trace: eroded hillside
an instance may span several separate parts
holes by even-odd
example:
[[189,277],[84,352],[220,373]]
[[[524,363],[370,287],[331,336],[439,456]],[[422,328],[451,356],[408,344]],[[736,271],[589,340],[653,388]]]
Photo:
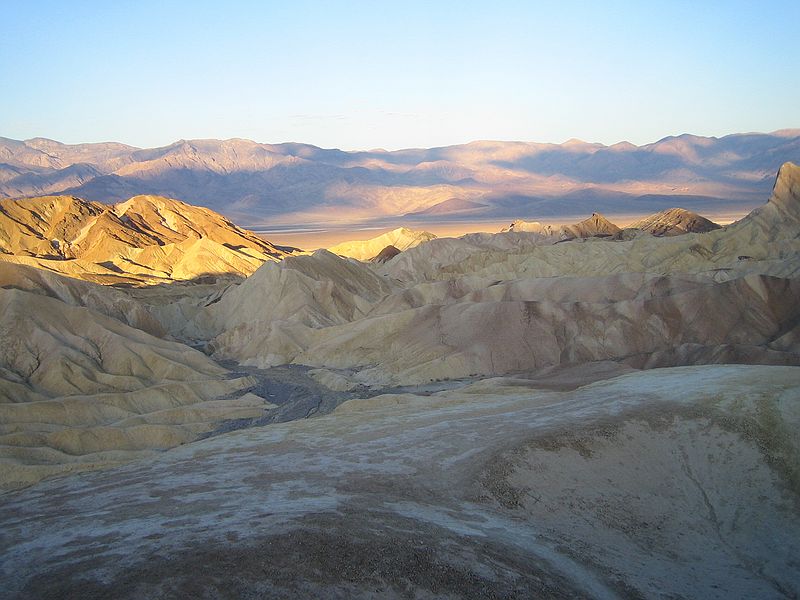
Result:
[[267,260],[277,260],[290,254],[292,250],[275,246],[208,209],[192,206],[176,200],[152,196],[137,196],[118,204],[110,206],[70,196],[54,196],[0,201],[0,260],[29,265],[89,281],[105,284],[150,284],[212,276],[247,276]]
[[[417,384],[437,379],[493,375],[596,360],[620,360],[638,367],[715,362],[797,363],[795,341],[800,308],[796,305],[800,218],[799,168],[787,163],[782,169],[769,202],[739,223],[708,233],[665,238],[646,236],[627,241],[598,237],[555,243],[548,234],[517,232],[433,240],[410,249],[377,267],[337,259],[324,251],[266,266],[198,314],[195,338],[208,340],[213,355],[263,367],[291,362],[341,370],[360,384]],[[262,310],[256,299],[277,288],[304,310]],[[376,273],[386,290],[381,294],[363,292],[354,282],[377,280]],[[313,292],[327,285],[348,293],[334,297]],[[323,305],[334,300],[335,311]]]

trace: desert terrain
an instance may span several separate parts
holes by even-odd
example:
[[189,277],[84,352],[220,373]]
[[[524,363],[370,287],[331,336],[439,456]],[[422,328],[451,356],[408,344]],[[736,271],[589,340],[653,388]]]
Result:
[[[453,237],[406,226],[303,250],[281,240],[266,240],[225,216],[157,194],[124,196],[130,177],[165,173],[173,152],[114,147],[68,147],[42,140],[3,144],[38,169],[37,191],[53,195],[0,202],[0,585],[8,598],[326,597],[331,598],[793,598],[800,590],[800,166],[785,162],[757,207],[735,222],[716,222],[700,203],[671,203],[620,221],[598,204],[573,219],[549,220],[523,210],[502,221],[502,227]],[[741,210],[760,189],[767,156],[753,152],[750,176],[727,173],[724,185],[711,168],[683,196],[728,197]],[[543,159],[529,146],[484,147],[427,150],[428,162],[472,151],[506,169]],[[674,138],[647,153],[685,157],[723,145],[729,158],[753,141],[743,138],[702,141]],[[502,214],[503,199],[474,194],[436,209],[421,202],[413,211]],[[422,169],[414,153],[365,153],[358,161],[381,161],[382,173]],[[291,164],[357,159],[296,146],[281,149]],[[214,152],[275,161],[274,148],[211,144]],[[625,146],[594,148],[573,180],[605,164],[608,152],[641,152]],[[69,193],[40,183],[65,171],[84,180]],[[615,193],[652,194],[665,187],[662,180],[638,189],[620,173]],[[120,196],[81,194],[114,176]],[[422,170],[469,179],[447,163]],[[198,144],[185,142],[180,154],[201,162]],[[17,175],[4,178],[7,189],[29,195]],[[546,155],[589,151],[573,142]],[[771,135],[794,148],[798,138],[785,132]],[[89,177],[79,161],[105,165]],[[374,207],[406,202],[390,194]],[[221,177],[230,165],[215,154]]]

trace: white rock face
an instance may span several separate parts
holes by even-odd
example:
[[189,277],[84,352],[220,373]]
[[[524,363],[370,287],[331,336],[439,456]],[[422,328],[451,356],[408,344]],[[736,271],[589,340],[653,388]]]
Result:
[[537,221],[514,220],[507,228],[503,228],[500,232],[527,232],[540,233],[548,235],[556,235],[558,230],[549,225],[545,225]]

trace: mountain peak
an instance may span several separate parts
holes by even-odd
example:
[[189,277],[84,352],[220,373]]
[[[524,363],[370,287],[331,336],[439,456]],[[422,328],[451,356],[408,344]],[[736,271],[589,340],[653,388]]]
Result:
[[769,200],[769,204],[775,205],[784,212],[789,212],[800,215],[800,166],[790,162],[786,162],[780,168],[774,184],[772,195]]
[[604,236],[613,235],[621,231],[621,229],[602,215],[601,213],[594,212],[590,217],[578,223],[561,228],[561,234],[564,239],[579,238],[585,238],[597,236]]

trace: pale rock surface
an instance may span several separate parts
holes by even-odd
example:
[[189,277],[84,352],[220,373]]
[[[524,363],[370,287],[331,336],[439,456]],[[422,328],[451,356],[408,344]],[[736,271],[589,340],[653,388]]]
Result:
[[557,235],[557,229],[550,225],[545,225],[537,221],[514,220],[508,227],[501,230],[501,233],[510,232],[530,232],[548,235]]
[[[460,302],[422,307],[320,330],[313,344],[294,361],[318,366],[360,367],[360,380],[407,384],[449,378],[533,370],[560,364],[574,364],[599,360],[623,360],[637,367],[716,362],[732,362],[793,364],[799,360],[795,346],[786,351],[769,346],[785,336],[796,336],[795,324],[800,318],[800,310],[792,301],[800,292],[800,282],[753,275],[723,283],[693,286],[688,290],[670,288],[670,281],[654,277],[630,288],[633,296],[597,301],[577,301],[563,288],[554,290],[555,294],[563,293],[570,299],[561,303],[551,296],[541,300],[530,300],[537,292],[534,288],[490,288],[500,299],[482,299],[482,293],[465,296]],[[632,283],[630,279],[614,277],[607,281],[579,281],[578,292],[595,283],[601,290]],[[524,300],[514,300],[514,292],[522,292]]]
[[312,255],[291,257],[278,263],[268,263],[239,285],[232,287],[198,316],[198,321],[207,324],[207,328],[196,332],[198,337],[212,337],[211,347],[219,357],[234,358],[245,364],[262,367],[287,363],[308,345],[310,335],[321,328],[358,320],[366,315],[374,303],[387,295],[392,287],[366,265],[358,261],[343,259],[325,250],[318,250]]

